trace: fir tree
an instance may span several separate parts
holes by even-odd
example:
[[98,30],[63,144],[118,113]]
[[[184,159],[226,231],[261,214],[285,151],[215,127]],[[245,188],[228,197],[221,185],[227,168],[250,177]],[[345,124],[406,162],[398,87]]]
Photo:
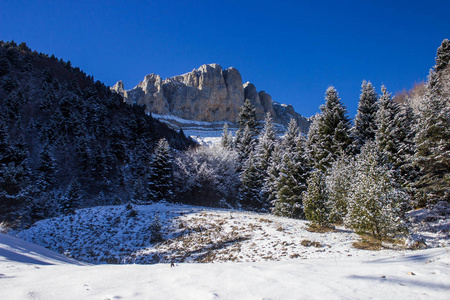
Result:
[[350,121],[346,115],[347,113],[345,106],[341,102],[338,94],[334,87],[329,87],[326,92],[326,103],[320,107],[321,111],[320,116],[315,118],[308,134],[308,149],[309,158],[314,168],[321,170],[325,172],[340,155],[350,153],[351,138],[350,135]]
[[256,136],[258,135],[258,122],[256,116],[256,110],[248,98],[245,100],[241,108],[237,120],[238,125],[239,123],[239,128],[236,132],[235,139],[235,147],[238,152],[242,163],[249,157],[250,151],[254,149]]
[[361,88],[361,93],[353,128],[352,129],[352,134],[354,141],[354,147],[356,152],[359,153],[360,149],[364,145],[366,141],[373,141],[375,138],[375,133],[377,129],[375,121],[376,117],[377,107],[377,102],[378,96],[374,88],[370,82],[363,81]]
[[225,123],[223,127],[223,131],[221,141],[221,146],[225,149],[229,150],[233,149],[233,139],[232,134],[228,132],[228,123]]
[[434,202],[440,199],[450,202],[450,92],[450,42],[446,38],[437,50],[436,64],[430,72],[423,108],[420,113],[416,138],[417,150],[415,157],[415,163],[423,173],[423,175],[416,185],[421,195],[422,201],[418,204],[423,205],[429,202]]
[[81,187],[79,182],[77,178],[75,176],[71,181],[69,185],[65,194],[61,197],[60,202],[60,211],[61,213],[66,215],[71,214],[73,214],[75,211],[80,205],[82,201],[81,191]]
[[161,139],[158,143],[155,149],[154,156],[153,160],[151,164],[151,173],[149,179],[149,183],[150,201],[168,201],[172,200],[173,192],[173,181],[172,158],[170,147],[166,139]]
[[251,151],[248,158],[245,162],[243,168],[240,178],[241,178],[241,185],[239,193],[239,200],[242,207],[246,209],[253,210],[257,210],[262,209],[264,205],[261,200],[261,191],[263,179],[261,170],[258,169],[258,165],[257,160],[255,156],[254,151]]
[[263,130],[258,138],[258,142],[255,151],[255,158],[257,169],[260,173],[259,179],[260,177],[261,179],[259,183],[260,197],[260,201],[263,207],[267,209],[270,205],[270,202],[268,200],[269,196],[264,189],[265,181],[268,176],[268,171],[270,164],[272,155],[275,149],[276,141],[276,134],[274,130],[273,123],[270,113],[267,113]]
[[[273,204],[277,197],[277,181],[280,175],[280,169],[282,158],[282,154],[281,147],[279,143],[277,143],[272,153],[267,171],[267,175],[264,181],[262,190],[264,197],[265,201],[271,205]],[[270,208],[273,210],[273,207]]]
[[403,186],[408,186],[414,179],[412,164],[412,158],[414,153],[413,132],[413,119],[412,110],[407,107],[402,111],[401,107],[396,103],[391,100],[391,96],[383,85],[382,90],[382,94],[379,101],[379,108],[376,115],[376,121],[377,129],[375,137],[375,142],[383,162],[393,171],[394,177],[397,183]]
[[325,184],[325,178],[324,174],[320,171],[316,170],[311,175],[307,182],[308,187],[303,198],[304,211],[306,219],[310,221],[315,224],[322,226],[330,226],[330,205],[328,199],[327,188]]
[[333,163],[329,174],[326,178],[326,184],[329,202],[330,213],[329,220],[333,223],[342,223],[347,213],[348,197],[351,188],[354,175],[354,164],[353,159],[345,156],[342,156]]
[[55,161],[51,155],[50,150],[48,145],[45,145],[41,151],[39,156],[39,160],[37,170],[38,175],[37,180],[38,189],[43,192],[49,190],[56,182],[56,165]]
[[251,152],[253,151],[255,147],[256,141],[252,136],[252,132],[250,126],[246,125],[243,131],[238,133],[237,131],[236,134],[236,138],[235,142],[236,150],[238,153],[241,162],[245,162],[249,157]]
[[278,175],[276,179],[274,188],[276,192],[275,197],[272,202],[273,207],[272,212],[277,215],[281,215],[296,218],[301,218],[304,216],[303,211],[303,202],[302,198],[307,186],[307,178],[309,170],[307,166],[304,148],[305,142],[299,131],[296,120],[291,119],[286,133],[281,143],[282,158],[279,164]]

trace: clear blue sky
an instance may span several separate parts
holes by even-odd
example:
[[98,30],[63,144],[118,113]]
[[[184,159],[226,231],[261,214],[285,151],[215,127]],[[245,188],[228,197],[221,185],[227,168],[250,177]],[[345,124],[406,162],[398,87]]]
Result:
[[335,86],[349,110],[350,118],[355,115],[362,79],[371,80],[378,90],[383,82],[392,93],[410,87],[417,81],[425,80],[429,70],[433,66],[436,49],[444,38],[450,38],[450,0],[434,1],[319,1],[182,1],[38,1],[0,0],[0,39],[7,41],[25,42],[34,50],[63,58],[109,86],[122,79],[127,89],[134,87],[148,73],[158,73],[164,78],[188,72],[206,63],[218,63],[224,68],[232,66],[239,70],[244,81],[253,82],[258,90],[265,90],[278,102],[292,104],[297,111],[306,116],[314,115],[324,101],[324,92],[329,85]]

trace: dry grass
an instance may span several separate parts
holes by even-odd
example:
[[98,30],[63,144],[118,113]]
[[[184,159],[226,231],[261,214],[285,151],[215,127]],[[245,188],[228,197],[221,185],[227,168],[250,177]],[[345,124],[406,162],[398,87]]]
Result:
[[307,231],[312,232],[319,233],[336,232],[335,227],[330,225],[329,227],[311,223],[306,229]]
[[360,241],[353,242],[353,247],[357,249],[366,250],[378,251],[382,249],[382,245],[381,241],[371,236],[362,236]]

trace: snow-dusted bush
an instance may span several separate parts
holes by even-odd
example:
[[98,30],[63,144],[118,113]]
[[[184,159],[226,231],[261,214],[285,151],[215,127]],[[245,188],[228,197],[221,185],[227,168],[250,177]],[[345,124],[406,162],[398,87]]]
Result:
[[237,153],[220,147],[208,148],[204,146],[184,152],[175,159],[174,170],[174,178],[176,189],[176,194],[175,201],[199,205],[216,206],[223,205],[225,199],[229,205],[233,205],[236,198],[239,185],[239,161]]

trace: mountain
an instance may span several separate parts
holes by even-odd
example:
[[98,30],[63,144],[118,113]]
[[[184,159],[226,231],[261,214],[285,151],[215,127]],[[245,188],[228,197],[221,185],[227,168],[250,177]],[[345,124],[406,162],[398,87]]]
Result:
[[182,128],[186,133],[186,129],[193,130],[193,124],[200,131],[206,128],[221,128],[224,122],[228,122],[233,127],[241,107],[245,99],[249,99],[256,109],[257,118],[262,121],[266,113],[270,112],[275,122],[279,124],[280,131],[284,131],[291,118],[296,119],[302,132],[306,134],[309,128],[310,121],[296,112],[291,105],[280,104],[273,101],[271,96],[263,91],[258,91],[252,83],[247,82],[243,84],[241,76],[238,70],[232,67],[223,70],[219,64],[206,64],[185,74],[172,77],[163,80],[159,75],[153,74],[145,76],[144,80],[131,90],[125,90],[122,80],[118,82],[111,88],[124,97],[125,102],[132,104],[144,105],[147,111],[171,124],[174,128]]

